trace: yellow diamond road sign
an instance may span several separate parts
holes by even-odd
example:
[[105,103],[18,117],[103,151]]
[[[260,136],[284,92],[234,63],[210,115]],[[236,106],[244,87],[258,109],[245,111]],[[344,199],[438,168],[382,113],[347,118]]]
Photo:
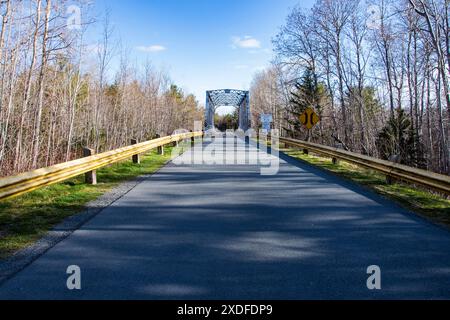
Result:
[[320,122],[320,118],[315,112],[312,108],[308,108],[300,117],[300,122],[309,130],[310,130],[316,125]]

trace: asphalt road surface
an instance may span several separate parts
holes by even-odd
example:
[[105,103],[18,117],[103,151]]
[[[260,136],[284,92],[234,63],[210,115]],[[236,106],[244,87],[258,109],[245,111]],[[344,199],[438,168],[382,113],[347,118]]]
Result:
[[[212,299],[450,299],[450,232],[434,225],[359,187],[317,169],[282,156],[279,174],[272,176],[262,176],[258,165],[180,164],[181,160],[191,159],[192,153],[188,152],[139,185],[0,287],[0,299]],[[367,285],[367,267],[377,265],[381,270],[382,290],[368,290]],[[72,264],[81,268],[81,290],[68,290],[66,270]],[[248,152],[253,158],[258,154],[267,160],[275,159],[238,139],[237,157],[244,160]],[[210,154],[210,150],[197,148],[196,156]],[[217,148],[223,143],[215,142]]]

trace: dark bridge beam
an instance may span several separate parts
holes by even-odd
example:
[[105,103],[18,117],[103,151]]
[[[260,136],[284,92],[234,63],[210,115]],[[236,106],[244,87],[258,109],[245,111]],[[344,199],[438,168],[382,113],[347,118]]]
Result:
[[239,108],[239,129],[246,131],[251,128],[250,107],[249,91],[236,90],[230,89],[225,89],[221,90],[206,91],[205,125],[205,129],[207,130],[215,127],[214,116],[216,111],[218,107],[223,106],[233,106]]

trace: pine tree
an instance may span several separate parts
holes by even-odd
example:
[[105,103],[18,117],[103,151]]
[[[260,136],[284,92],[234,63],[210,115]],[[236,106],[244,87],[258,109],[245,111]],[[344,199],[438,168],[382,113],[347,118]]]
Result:
[[298,137],[303,130],[303,126],[300,122],[300,115],[308,108],[313,108],[321,116],[323,107],[323,101],[327,95],[325,85],[317,81],[317,77],[312,68],[307,68],[302,78],[295,85],[294,91],[291,92],[290,105],[288,109],[288,116],[286,120],[290,128],[284,128],[292,137]]
[[419,140],[416,135],[414,128],[410,119],[403,109],[397,109],[397,112],[390,119],[387,124],[378,135],[377,144],[378,149],[382,158],[387,160],[392,156],[400,156],[401,163],[410,166],[414,166],[420,168],[425,168],[425,160],[423,156],[424,153],[422,144],[418,143]]

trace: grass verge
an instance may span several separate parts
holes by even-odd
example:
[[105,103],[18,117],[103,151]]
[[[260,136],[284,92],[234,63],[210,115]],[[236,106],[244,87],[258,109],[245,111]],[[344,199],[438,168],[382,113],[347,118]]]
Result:
[[171,160],[172,148],[166,147],[164,156],[159,155],[154,151],[141,157],[141,165],[135,165],[131,161],[127,161],[106,167],[97,172],[99,184],[95,186],[85,185],[83,176],[68,180],[62,183],[53,185],[7,201],[0,201],[0,259],[4,259],[32,244],[65,219],[82,211],[88,202],[95,200],[121,183],[139,176],[154,173]]
[[332,163],[331,159],[313,155],[306,155],[301,151],[293,149],[282,149],[281,151],[293,158],[303,161],[347,179],[369,188],[381,195],[396,202],[405,208],[433,221],[443,225],[450,226],[450,201],[438,195],[414,186],[401,183],[396,183],[392,185],[387,184],[385,176],[373,170],[368,170],[346,162],[342,161],[335,165]]

